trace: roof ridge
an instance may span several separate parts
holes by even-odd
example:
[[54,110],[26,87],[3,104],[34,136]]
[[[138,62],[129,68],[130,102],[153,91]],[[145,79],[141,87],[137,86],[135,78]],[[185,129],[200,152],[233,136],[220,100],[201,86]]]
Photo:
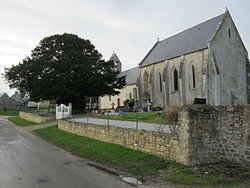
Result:
[[196,25],[178,33],[158,42],[154,45],[139,64],[139,67],[143,67],[149,65],[162,61],[176,57],[203,49],[207,48],[207,43],[211,38],[213,34],[218,26],[222,21],[224,16],[225,16],[226,12],[224,13],[219,15],[202,22]]
[[136,67],[130,68],[121,72],[120,74],[131,70],[139,67],[137,65]]
[[200,25],[205,24],[205,23],[217,18],[218,18],[226,14],[225,11],[224,13],[209,19],[193,26],[186,29],[173,35],[171,35],[171,36],[159,41],[159,43],[160,43],[167,40],[168,39],[169,39],[176,36],[177,35],[178,35],[194,28]]

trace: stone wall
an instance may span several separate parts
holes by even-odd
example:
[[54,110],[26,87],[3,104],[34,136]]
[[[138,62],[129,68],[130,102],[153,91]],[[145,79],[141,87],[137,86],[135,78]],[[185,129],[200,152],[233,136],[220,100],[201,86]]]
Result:
[[191,165],[211,163],[222,161],[228,161],[246,164],[250,164],[250,105],[224,106],[192,105],[183,106],[179,114],[179,126],[177,134],[166,134],[141,130],[127,129],[109,126],[101,126],[71,122],[63,120],[58,120],[58,127],[63,130],[80,135],[112,143],[123,145],[126,147],[146,152],[187,165]]
[[176,156],[176,149],[178,145],[177,136],[172,134],[164,134],[156,132],[152,132],[141,130],[126,129],[117,127],[107,126],[100,126],[89,124],[74,122],[67,121],[63,120],[58,120],[58,128],[75,134],[92,138],[111,143],[119,144],[132,149],[138,150],[160,156],[161,157],[172,160],[175,160]]
[[55,120],[55,117],[51,116],[41,116],[34,114],[20,111],[19,113],[19,117],[23,119],[37,123],[43,123]]
[[180,114],[180,123],[179,138],[180,144],[177,151],[179,155],[178,162],[188,165],[207,163],[212,163],[220,161],[231,161],[246,164],[250,164],[250,105],[224,106],[206,106],[192,105],[190,106],[184,106]]
[[[144,67],[140,67],[137,78],[138,80],[137,84],[138,88],[140,106],[144,108],[147,102],[144,96],[144,73],[147,72],[149,76],[149,88],[150,98],[153,105],[158,106],[169,106],[174,105],[193,104],[195,98],[205,98],[204,89],[204,83],[203,76],[205,73],[203,69],[206,67],[208,55],[208,50],[204,49],[199,51],[177,57],[157,63],[149,65]],[[175,68],[178,72],[178,90],[174,92],[173,79],[173,71]],[[192,64],[195,69],[195,81],[196,85],[194,89],[192,86]],[[161,75],[162,85],[162,92],[159,87],[160,83],[159,74]]]

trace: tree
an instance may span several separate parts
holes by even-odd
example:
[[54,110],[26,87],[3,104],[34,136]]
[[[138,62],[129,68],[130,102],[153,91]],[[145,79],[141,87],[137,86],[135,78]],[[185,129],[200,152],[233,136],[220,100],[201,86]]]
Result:
[[70,102],[73,103],[73,108],[83,108],[85,105],[84,97],[88,96],[90,97],[108,95],[115,95],[120,93],[116,89],[122,89],[126,83],[124,75],[123,77],[119,76],[119,72],[115,68],[114,62],[107,62],[102,59],[102,55],[97,51],[90,41],[78,37],[77,35],[65,33],[61,35],[55,35],[42,39],[37,47],[35,47],[30,56],[24,58],[22,62],[9,68],[5,69],[4,77],[8,81],[11,88],[17,88],[20,92],[28,94],[31,100],[39,101],[40,100],[54,100],[58,103],[62,103],[66,104]]

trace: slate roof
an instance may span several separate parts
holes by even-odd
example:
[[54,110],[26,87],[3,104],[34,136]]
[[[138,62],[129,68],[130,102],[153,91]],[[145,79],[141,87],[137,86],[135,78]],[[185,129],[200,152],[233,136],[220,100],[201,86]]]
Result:
[[0,99],[4,94],[6,93],[0,93]]
[[19,103],[23,103],[23,100],[20,94],[16,91],[11,97],[11,99],[15,102]]
[[207,41],[211,39],[217,28],[222,21],[223,17],[224,17],[225,13],[224,13],[220,15],[195,26],[175,35],[164,40],[157,42],[149,52],[144,58],[138,66],[142,67],[163,61],[169,59],[176,57],[193,52],[203,49],[207,48]]
[[136,83],[137,77],[138,67],[136,67],[122,72],[121,71],[120,76],[125,76],[126,74],[126,82],[127,84],[125,85],[131,85]]

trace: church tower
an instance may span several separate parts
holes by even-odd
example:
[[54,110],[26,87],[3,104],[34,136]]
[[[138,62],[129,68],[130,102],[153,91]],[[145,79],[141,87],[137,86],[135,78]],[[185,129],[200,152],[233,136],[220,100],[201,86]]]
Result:
[[117,71],[118,70],[121,74],[122,70],[122,66],[121,62],[118,57],[116,53],[114,51],[113,53],[109,59],[108,61],[114,61],[114,63]]

